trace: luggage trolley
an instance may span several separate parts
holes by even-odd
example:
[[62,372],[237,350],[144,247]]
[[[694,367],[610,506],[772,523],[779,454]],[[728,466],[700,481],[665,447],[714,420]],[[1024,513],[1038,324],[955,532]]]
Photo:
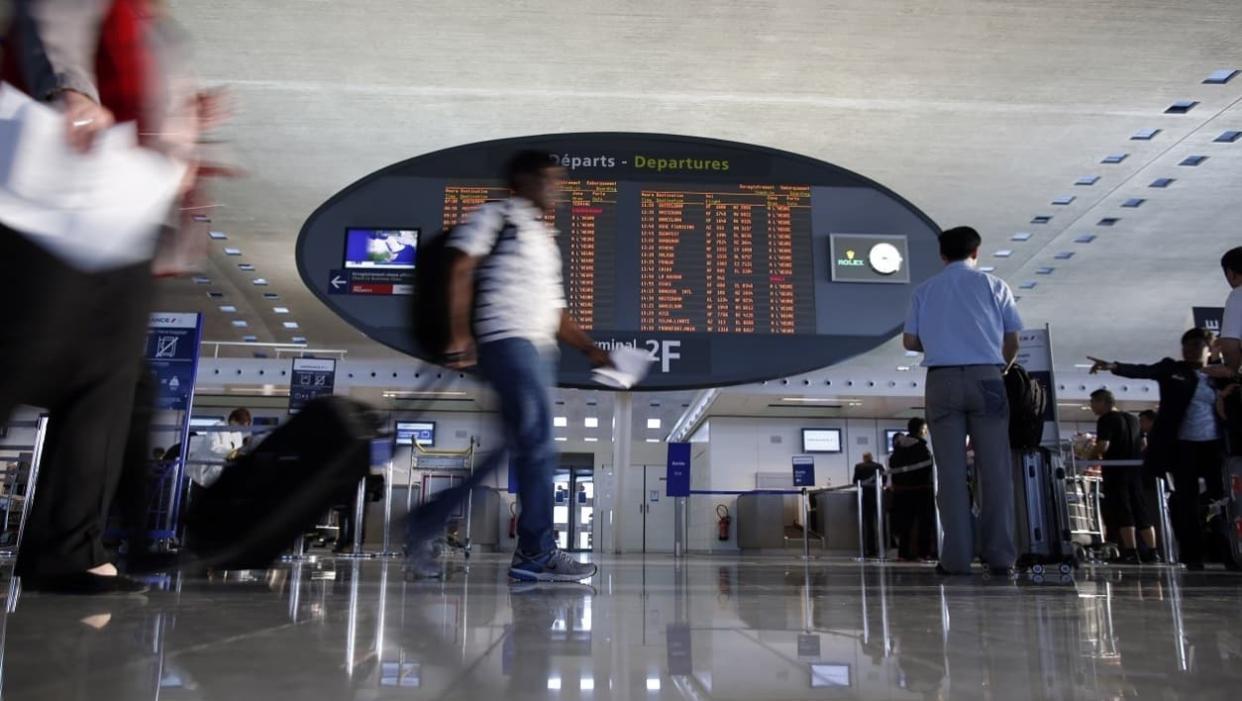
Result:
[[[412,512],[415,470],[420,474],[418,487],[420,505],[432,499],[440,492],[466,484],[473,473],[477,443],[472,437],[469,446],[463,450],[439,450],[426,448],[417,441],[413,441],[410,469],[407,474],[407,512]],[[444,542],[449,548],[460,550],[465,558],[469,560],[471,553],[471,530],[473,499],[472,489],[465,500],[464,511],[460,509],[450,517],[445,527]]]
[[1066,492],[1071,538],[1078,560],[1084,562],[1102,562],[1114,557],[1118,554],[1114,545],[1106,541],[1101,506],[1102,479],[1096,476],[1079,474],[1072,474],[1066,476]]

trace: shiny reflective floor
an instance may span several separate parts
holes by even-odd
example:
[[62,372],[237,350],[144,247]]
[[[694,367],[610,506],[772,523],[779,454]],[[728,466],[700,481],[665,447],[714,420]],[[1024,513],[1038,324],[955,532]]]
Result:
[[1238,699],[1242,688],[1242,576],[1149,568],[1083,570],[1072,583],[1001,582],[974,578],[940,579],[924,567],[797,559],[605,558],[593,585],[512,585],[505,576],[507,557],[477,556],[468,569],[458,560],[445,582],[406,582],[398,562],[335,560],[221,578],[165,577],[147,595],[109,598],[59,597],[21,592],[8,578],[9,602],[2,629],[2,698],[25,699],[570,699]]

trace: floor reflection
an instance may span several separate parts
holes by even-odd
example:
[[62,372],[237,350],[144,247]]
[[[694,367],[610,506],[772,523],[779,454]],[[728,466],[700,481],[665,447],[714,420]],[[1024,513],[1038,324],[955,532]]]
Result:
[[520,585],[507,582],[503,557],[485,557],[441,582],[407,582],[397,562],[341,560],[205,578],[174,575],[153,580],[154,590],[140,597],[84,598],[22,594],[15,581],[6,577],[7,607],[0,628],[0,695],[7,699],[331,699],[418,698],[711,699],[969,699],[1234,698],[1242,675],[1241,581],[1231,576],[1149,568],[1082,572],[1076,582],[1051,584],[938,578],[924,567],[859,565],[852,562],[648,558],[607,561],[593,585]]

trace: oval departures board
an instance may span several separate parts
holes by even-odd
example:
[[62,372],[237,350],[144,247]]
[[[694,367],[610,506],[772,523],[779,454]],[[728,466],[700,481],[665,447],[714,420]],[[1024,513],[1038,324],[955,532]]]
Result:
[[[602,346],[629,345],[650,350],[657,364],[639,389],[655,390],[712,387],[771,379],[825,367],[878,346],[900,332],[911,289],[940,269],[936,225],[905,199],[865,177],[817,159],[753,145],[684,136],[625,133],[570,133],[474,143],[411,158],[365,177],[328,200],[307,219],[297,241],[296,258],[303,281],[328,307],[372,339],[416,357],[420,355],[408,332],[410,299],[419,243],[460,221],[482,203],[509,195],[499,176],[507,159],[519,149],[538,149],[552,153],[568,172],[564,190],[550,222],[559,232],[567,300],[572,313]],[[563,387],[594,387],[586,361],[576,352],[563,351],[558,380]]]

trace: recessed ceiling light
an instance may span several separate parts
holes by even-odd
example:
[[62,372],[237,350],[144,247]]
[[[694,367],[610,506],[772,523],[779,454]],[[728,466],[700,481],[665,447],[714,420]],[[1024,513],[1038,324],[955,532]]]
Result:
[[1074,252],[1070,251],[1064,251],[1057,253],[1054,257],[1059,260],[1069,260],[1074,256]]
[[660,439],[654,438],[649,438],[645,440],[648,443],[661,443]]
[[1119,164],[1127,158],[1129,154],[1125,153],[1118,153],[1116,154],[1111,154],[1105,157],[1101,162],[1104,164]]
[[1055,268],[1047,266],[1035,269],[1036,274],[1041,275],[1050,275],[1054,272]]
[[1100,177],[1092,175],[1093,176],[1085,176],[1078,178],[1075,182],[1075,186],[1091,186],[1095,184],[1099,181]]
[[213,240],[226,240],[227,236],[224,232],[218,231],[209,231],[209,237]]
[[295,321],[287,321],[282,324],[285,329],[289,329],[291,330],[300,328],[299,323]]
[[647,429],[660,429],[662,425],[662,420],[659,418],[648,418],[647,421]]
[[1129,138],[1132,140],[1147,141],[1151,140],[1162,131],[1159,129],[1144,129],[1136,132]]
[[291,313],[288,307],[277,306],[272,308],[274,313],[280,315],[285,315]]
[[237,266],[240,271],[247,272],[252,272],[255,270],[255,266],[252,264],[246,263],[242,263]]
[[1239,73],[1238,69],[1226,68],[1214,70],[1207,78],[1202,81],[1205,84],[1225,84],[1231,81]]
[[295,344],[307,344],[307,338],[303,336],[293,336],[290,341]]
[[241,256],[242,254],[241,250],[237,248],[225,248],[224,253],[228,256]]
[[1150,188],[1166,188],[1176,180],[1172,178],[1159,178],[1155,180],[1150,184]]
[[258,337],[254,335],[245,335],[242,337],[242,341],[248,343],[255,343],[258,341]]
[[994,254],[995,257],[1002,258],[1009,258],[1012,254],[1012,250],[1008,249],[1000,249],[1002,250],[997,250]]
[[206,215],[200,214],[192,215],[192,221],[199,223],[210,223],[211,219]]
[[225,297],[224,293],[216,291],[207,291],[207,296],[212,299],[215,300],[223,299]]
[[562,436],[558,436],[553,439],[557,442],[567,442],[568,438]]
[[266,286],[270,283],[264,278],[256,278],[251,281],[254,286]]
[[1129,198],[1123,202],[1121,206],[1127,208],[1136,208],[1141,206],[1146,200],[1142,198]]
[[980,266],[978,269],[982,272],[989,273],[993,272],[997,269],[993,266]]
[[553,421],[554,427],[568,427],[568,418],[564,416],[556,416]]
[[1032,234],[1028,232],[1019,232],[1014,234],[1011,238],[1013,241],[1017,241],[1022,242],[1027,241],[1032,238]]
[[203,276],[196,276],[192,278],[195,285],[207,285],[211,284],[210,278]]
[[270,292],[266,292],[262,294],[265,300],[276,300],[280,299],[280,295],[278,293]]
[[1179,166],[1194,167],[1198,166],[1204,162],[1208,157],[1204,155],[1191,155],[1182,160],[1179,164]]
[[1030,223],[1035,224],[1046,224],[1050,222],[1053,217],[1050,215],[1038,215],[1033,217]]
[[237,313],[237,308],[233,305],[220,305],[218,308],[220,312],[227,313]]
[[1165,111],[1166,114],[1186,114],[1199,104],[1199,101],[1187,100],[1178,100],[1168,107]]
[[231,322],[234,327],[239,328],[244,328],[248,327],[248,322],[244,320],[235,319],[231,321]]
[[1112,217],[1106,217],[1099,220],[1098,225],[1101,226],[1113,226],[1117,224],[1120,220],[1120,218]]
[[1071,204],[1076,198],[1075,196],[1059,196],[1051,202],[1052,205],[1063,206]]
[[1022,289],[1032,289],[1037,286],[1037,282],[1033,281],[1026,281],[1021,283],[1019,287]]
[[1214,142],[1223,143],[1234,143],[1240,138],[1242,138],[1242,131],[1234,130],[1229,130],[1223,132],[1214,139]]
[[1075,243],[1084,244],[1088,244],[1092,242],[1096,239],[1096,236],[1091,234],[1086,234],[1078,237],[1074,240]]
[[596,417],[584,417],[584,426],[587,428],[598,428],[599,424],[599,419]]
[[600,440],[596,437],[585,437],[583,441],[593,443],[598,441]]

